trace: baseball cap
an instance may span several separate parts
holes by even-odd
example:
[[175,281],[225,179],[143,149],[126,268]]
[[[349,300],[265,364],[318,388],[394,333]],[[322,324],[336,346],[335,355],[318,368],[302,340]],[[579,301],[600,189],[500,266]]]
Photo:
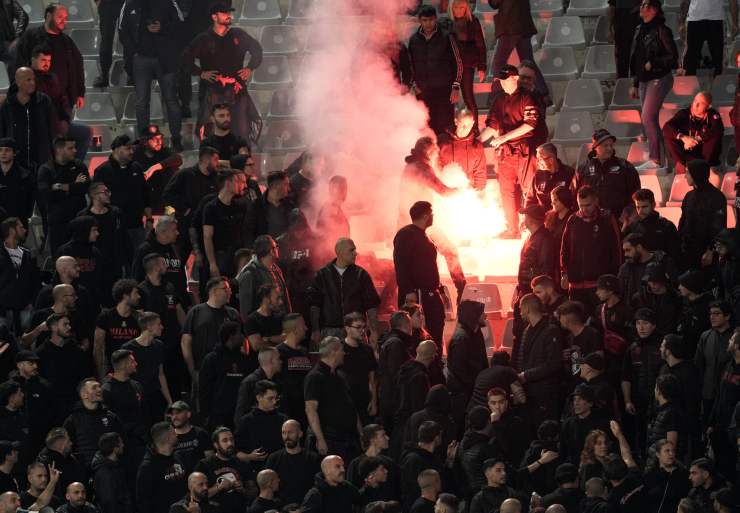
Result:
[[114,150],[119,147],[138,144],[138,141],[132,141],[131,137],[126,134],[122,134],[114,138],[111,144],[111,150]]
[[15,139],[11,137],[2,137],[4,138],[0,138],[0,147],[5,148],[11,148],[15,150],[17,149],[17,145]]
[[167,411],[168,413],[174,410],[183,411],[188,410],[186,411],[191,411],[191,408],[189,404],[184,401],[180,400],[173,402],[170,406]]
[[509,64],[505,64],[500,70],[493,73],[493,78],[496,79],[503,80],[507,79],[512,76],[518,76],[519,74],[518,69],[514,66]]
[[36,353],[32,351],[26,350],[21,350],[16,354],[15,359],[15,363],[26,362],[39,361],[40,359]]
[[212,5],[209,10],[209,14],[212,15],[219,13],[223,13],[232,12],[236,10],[234,8],[222,2],[217,2]]
[[597,371],[604,371],[605,365],[604,358],[598,353],[591,353],[586,356],[578,360],[578,363],[587,365],[593,369]]

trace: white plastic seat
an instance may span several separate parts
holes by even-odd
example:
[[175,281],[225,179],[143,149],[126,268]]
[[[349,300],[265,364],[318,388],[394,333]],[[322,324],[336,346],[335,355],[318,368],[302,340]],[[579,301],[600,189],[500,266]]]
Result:
[[264,25],[281,22],[282,16],[278,0],[244,0],[240,14],[239,19],[240,24],[249,25]]
[[613,97],[608,109],[615,110],[640,108],[640,102],[639,98],[632,98],[630,94],[630,89],[632,86],[632,78],[621,78],[616,81]]
[[[650,157],[649,156],[649,149],[647,141],[637,141],[631,143],[628,151],[627,160],[632,163],[638,165],[643,162],[647,161]],[[648,174],[655,174],[654,169],[650,169]]]
[[503,308],[499,289],[497,283],[474,283],[466,286],[462,295],[462,300],[471,300],[480,302],[484,304],[484,313],[492,313],[501,312]]
[[90,0],[62,0],[61,3],[67,7],[69,16],[67,24],[67,29],[88,28],[94,28],[96,25],[96,17]]
[[85,81],[85,86],[87,90],[93,88],[93,83],[99,72],[97,60],[87,59],[83,59],[83,66]]
[[287,120],[276,120],[268,123],[266,128],[263,132],[260,140],[262,149],[266,151],[285,150],[297,150],[305,147],[305,143],[303,137],[300,125],[297,121]]
[[0,66],[0,93],[4,94],[7,93],[10,83],[9,77],[6,66]]
[[724,127],[724,134],[727,135],[734,134],[734,128],[731,122],[730,112],[733,106],[722,106],[716,109],[719,113]]
[[615,79],[617,74],[615,57],[613,45],[597,45],[589,48],[586,54],[584,68],[583,72],[581,76],[585,78],[601,80],[610,80]]
[[560,112],[552,141],[552,142],[562,144],[568,146],[574,146],[590,142],[593,132],[593,123],[589,113],[582,111],[577,111],[573,112]]
[[612,41],[610,39],[610,26],[609,17],[605,15],[598,17],[591,43],[593,45],[612,44]]
[[601,85],[597,79],[579,79],[570,81],[567,86],[563,103],[562,111],[576,111],[601,112],[605,109],[605,105]]
[[535,53],[535,60],[543,76],[546,80],[555,81],[572,80],[578,78],[579,72],[574,51],[572,47],[551,47],[541,49]]
[[295,107],[296,109],[296,90],[292,89],[282,89],[274,91],[272,95],[268,112],[268,119],[279,118],[290,118],[296,116]]
[[70,38],[74,41],[80,52],[83,58],[98,58],[99,54],[99,29],[75,29],[70,31]]
[[656,208],[656,211],[663,217],[667,219],[673,223],[677,228],[679,223],[682,212],[680,206],[668,206]]
[[313,0],[291,0],[290,6],[288,12],[286,19],[286,23],[291,24],[300,24],[309,22],[310,11]]
[[289,86],[293,81],[287,57],[283,55],[270,55],[264,57],[262,64],[254,71],[251,78],[250,87],[254,89],[274,89],[282,87]]
[[691,189],[686,180],[686,174],[676,174],[673,180],[668,200],[665,206],[676,206],[680,207],[685,196]]
[[678,13],[681,7],[682,0],[663,0],[663,8],[664,12]]
[[21,0],[19,2],[28,15],[29,19],[29,29],[43,24],[44,18],[45,4],[43,0]]
[[567,11],[567,15],[572,16],[599,16],[606,15],[608,10],[608,0],[571,0]]
[[654,174],[640,174],[640,178],[641,188],[650,189],[653,193],[655,198],[656,204],[659,206],[663,204],[663,194],[661,185],[658,176]]
[[112,99],[111,94],[107,92],[94,92],[85,94],[85,106],[81,109],[76,110],[74,118],[77,121],[84,122],[90,124],[113,124],[117,122],[116,113]]
[[575,16],[564,16],[560,17],[555,17],[551,19],[546,31],[543,48],[554,47],[558,47],[585,48],[585,37],[582,23],[580,18]]
[[299,48],[296,32],[294,27],[286,25],[273,25],[264,27],[261,34],[260,41],[264,54],[288,54],[297,52]]
[[643,133],[642,124],[640,118],[640,112],[636,110],[612,110],[607,112],[607,116],[605,126],[607,130],[621,142],[633,142]]
[[[150,122],[156,124],[162,122],[164,118],[160,93],[153,91],[152,90],[150,100]],[[127,96],[125,100],[122,121],[123,124],[136,123],[136,97],[135,92],[130,92]]]
[[127,87],[132,90],[134,86],[127,86],[128,76],[124,68],[124,61],[121,59],[117,59],[113,61],[110,73],[110,84],[115,87],[122,88]]
[[737,83],[737,75],[723,74],[717,76],[713,79],[711,91],[713,99],[712,102],[714,107],[727,106],[733,105]]
[[683,108],[689,106],[693,100],[694,96],[701,90],[700,85],[696,76],[675,76],[673,86],[663,103],[663,108]]
[[555,16],[562,16],[563,12],[563,4],[562,0],[530,0],[531,15],[535,18],[551,18]]

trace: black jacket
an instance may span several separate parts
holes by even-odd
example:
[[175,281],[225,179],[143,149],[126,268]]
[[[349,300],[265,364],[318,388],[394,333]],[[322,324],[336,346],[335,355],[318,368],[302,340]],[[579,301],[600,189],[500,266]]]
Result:
[[[156,53],[164,73],[171,73],[176,70],[179,62],[180,48],[178,35],[185,29],[184,18],[180,18],[182,11],[178,0],[171,0],[166,7],[162,8],[157,16],[161,25],[160,31],[156,36]],[[139,43],[141,31],[145,30],[140,26],[147,21],[141,17],[147,17],[146,6],[146,0],[126,0],[122,10],[118,26],[119,39],[124,46],[135,51]]]
[[237,449],[249,453],[256,449],[262,448],[266,453],[270,454],[279,450],[283,447],[283,441],[281,435],[282,424],[289,419],[288,417],[276,410],[269,412],[265,412],[254,406],[250,412],[243,416],[241,418],[236,426],[235,435],[235,441]]
[[133,513],[134,509],[132,500],[128,492],[129,488],[127,483],[125,470],[123,466],[120,462],[112,460],[103,456],[99,451],[95,455],[92,462],[92,469],[94,473],[94,478],[95,501],[100,509],[100,513]]
[[[0,137],[11,137],[15,139],[18,146],[16,153],[16,161],[29,170],[36,170],[41,164],[50,160],[53,154],[52,145],[53,134],[51,130],[52,126],[51,114],[53,106],[48,96],[40,92],[32,93],[28,113],[31,131],[27,138],[23,131],[27,129],[28,123],[20,117],[26,115],[26,109],[18,102],[15,86],[11,86],[5,101],[0,106]],[[41,176],[37,176],[39,191],[41,191]]]
[[232,419],[241,381],[248,375],[250,366],[245,355],[239,349],[235,351],[229,350],[222,344],[218,344],[213,351],[205,356],[199,372],[199,395],[202,415],[206,417],[225,418]]
[[217,192],[217,178],[215,172],[211,172],[207,175],[201,173],[197,165],[179,170],[166,185],[162,197],[164,205],[174,207],[180,233],[186,233],[191,224],[192,216],[202,197],[209,193]]
[[[46,205],[47,210],[46,214],[51,224],[64,224],[76,217],[79,211],[86,207],[86,194],[90,184],[88,170],[83,162],[75,160],[65,165],[61,165],[52,160],[47,160],[38,170],[38,189],[40,201]],[[54,183],[69,184],[69,191],[57,190],[51,190]],[[76,177],[81,174],[87,176],[88,180],[81,182],[76,182]]]
[[182,498],[187,491],[187,476],[184,468],[174,456],[167,456],[159,454],[154,447],[149,447],[139,468],[136,479],[136,504],[138,513],[161,513],[169,510],[170,506]]
[[144,280],[145,276],[145,272],[143,266],[143,260],[145,256],[151,253],[155,253],[160,255],[164,258],[167,265],[167,272],[163,278],[172,284],[180,299],[184,305],[188,305],[190,302],[187,290],[187,279],[185,271],[185,263],[180,257],[175,244],[167,245],[160,244],[157,240],[154,231],[150,231],[145,240],[139,247],[135,249],[132,267],[132,272],[133,278],[140,282]]
[[577,488],[559,488],[543,497],[543,506],[548,507],[554,504],[559,504],[564,506],[568,512],[572,511],[577,512],[583,499],[585,498],[585,494],[580,488],[576,487]]
[[29,429],[29,439],[31,446],[38,449],[44,445],[46,435],[53,425],[54,417],[54,404],[49,382],[42,377],[38,376],[27,379],[21,376],[17,373],[13,373],[10,378],[20,384],[24,394],[24,411]]
[[632,194],[641,187],[638,172],[630,162],[615,155],[602,162],[593,155],[581,164],[575,174],[574,187],[576,191],[584,185],[589,185],[597,191],[599,199],[599,206],[608,211],[616,217],[620,216],[623,208],[628,205],[632,204]]
[[14,162],[6,175],[0,170],[0,204],[8,217],[17,217],[26,223],[33,213],[33,208],[36,197],[36,184],[35,175],[23,167],[18,162]]
[[670,473],[661,468],[654,468],[646,471],[643,477],[645,486],[647,502],[650,511],[657,513],[672,513],[677,510],[677,506],[681,499],[687,496],[689,491],[690,483],[688,476],[688,472],[684,466],[677,462],[677,467]]
[[[699,145],[692,149],[689,153],[702,155],[711,166],[719,166],[721,159],[722,140],[724,133],[724,127],[720,114],[714,109],[708,109],[704,119],[693,118],[689,107],[678,111],[663,127],[663,134],[666,141],[676,139],[679,135],[699,138]],[[689,155],[688,160],[693,159]]]
[[417,480],[419,473],[427,469],[437,470],[440,474],[444,473],[442,462],[438,459],[436,455],[425,450],[419,447],[410,446],[402,453],[399,463],[401,470],[401,482],[402,504],[406,511],[420,495],[420,490]]
[[463,68],[462,61],[457,43],[452,35],[446,33],[438,24],[431,38],[427,39],[422,33],[421,28],[410,37],[408,44],[409,54],[411,59],[414,76],[414,82],[423,95],[427,89],[451,88],[453,83],[460,84]]
[[[671,29],[665,25],[665,18],[658,16],[649,23],[641,23],[635,31],[631,50],[630,69],[634,87],[638,87],[639,83],[661,78],[672,72],[678,65],[678,52]],[[652,65],[649,71],[645,70],[645,65],[648,61]]]
[[98,441],[101,435],[108,432],[123,433],[123,427],[117,416],[101,404],[94,410],[87,410],[80,401],[73,410],[71,415],[65,420],[63,426],[67,431],[73,444],[73,452],[84,466],[90,470],[93,458],[98,449]]
[[609,425],[609,421],[601,416],[595,415],[593,411],[588,417],[582,418],[576,416],[572,416],[564,420],[561,427],[559,454],[564,461],[579,466],[581,453],[587,435],[592,431],[596,429],[600,429],[606,433],[610,432]]
[[495,37],[498,38],[504,35],[530,36],[536,34],[537,30],[532,19],[529,1],[493,0],[488,3],[492,8],[498,10],[494,17],[495,31]]
[[104,267],[103,256],[94,243],[89,242],[90,231],[95,224],[94,218],[88,216],[72,219],[68,227],[71,237],[69,241],[58,248],[56,257],[63,256],[73,256],[80,268],[80,275],[79,282],[85,286],[91,294],[96,310],[102,302],[107,304],[111,301],[110,289],[106,290],[103,284],[104,275],[107,271]]
[[662,250],[676,262],[680,262],[681,256],[680,241],[676,226],[673,222],[665,218],[661,217],[659,213],[654,211],[644,219],[639,220],[631,226],[628,231],[643,234],[649,250]]
[[560,262],[561,272],[567,275],[570,283],[593,283],[594,289],[597,278],[604,274],[616,274],[621,263],[620,232],[613,215],[601,211],[595,220],[585,220],[579,212],[572,215],[567,221],[563,235],[560,256]]
[[525,378],[525,390],[528,396],[535,398],[539,404],[551,400],[557,400],[562,364],[562,348],[561,331],[546,318],[542,318],[536,325],[526,327],[521,340],[521,349],[518,343],[512,350],[512,356],[515,362],[522,361],[520,372],[524,372]]
[[478,493],[472,498],[470,509],[470,513],[486,513],[498,511],[501,505],[506,499],[518,497],[515,490],[505,485],[497,488],[484,485]]
[[99,509],[94,505],[86,501],[82,506],[78,507],[74,507],[68,502],[58,507],[55,513],[99,513]]
[[464,410],[471,396],[476,378],[481,371],[488,367],[485,343],[480,327],[480,319],[483,313],[484,305],[476,301],[465,300],[458,306],[458,323],[449,345],[447,362],[448,374],[448,385],[455,398],[458,407]]
[[427,368],[421,363],[415,360],[410,360],[402,365],[399,371],[398,380],[396,388],[399,394],[399,406],[396,414],[398,421],[404,421],[417,411],[421,410],[424,406],[427,394],[430,388],[429,377]]
[[124,226],[129,229],[141,227],[145,208],[150,206],[149,197],[149,192],[144,175],[144,169],[135,161],[130,162],[126,168],[122,168],[119,162],[112,157],[95,169],[95,181],[102,181],[110,189],[112,204],[118,207],[123,215]]
[[406,293],[420,290],[424,292],[437,291],[440,286],[440,279],[437,264],[437,248],[423,230],[413,224],[409,224],[398,231],[393,241],[393,259],[398,287],[399,304],[403,304]]
[[403,364],[413,359],[415,354],[414,340],[412,336],[392,328],[381,344],[379,354],[377,376],[379,388],[379,404],[380,414],[387,418],[391,418],[398,408],[399,400],[396,388],[399,373]]
[[540,275],[557,276],[558,258],[560,241],[555,241],[551,233],[543,225],[528,237],[522,247],[520,254],[518,273],[518,291],[520,295],[531,291],[530,284],[533,278]]
[[563,163],[558,158],[557,168],[554,173],[547,171],[538,170],[534,175],[532,184],[526,196],[525,207],[534,204],[538,204],[547,210],[551,209],[552,205],[550,193],[556,187],[561,186],[570,187],[575,173],[573,168]]
[[684,258],[684,265],[692,267],[698,267],[701,256],[712,244],[713,239],[726,225],[727,200],[722,192],[709,183],[708,176],[695,176],[691,174],[696,186],[685,195],[681,206],[682,212],[678,227],[678,231],[681,239],[681,247]]
[[28,16],[23,7],[15,0],[3,0],[0,4],[0,37],[2,41],[8,43],[15,40],[21,36],[27,28],[29,20]]
[[21,246],[17,246],[23,250],[23,254],[20,267],[16,268],[12,261],[8,252],[3,244],[0,248],[0,311],[7,309],[13,309],[20,310],[33,303],[35,295],[39,288],[39,272],[34,259],[29,251]]
[[303,500],[300,510],[304,513],[351,513],[355,508],[362,505],[362,499],[357,488],[346,480],[340,483],[336,486],[332,486],[327,483],[322,473],[318,473],[315,478],[315,485],[308,491]]
[[67,486],[74,482],[87,482],[88,477],[85,469],[73,454],[65,455],[49,449],[45,447],[40,452],[37,458],[38,461],[46,465],[54,464],[55,468],[62,473],[55,489],[54,495],[60,497],[64,497]]
[[326,328],[330,327],[335,328],[342,327],[344,323],[343,319],[346,314],[353,312],[365,313],[372,309],[377,309],[380,304],[380,299],[370,276],[366,270],[352,263],[341,276],[335,268],[336,260],[334,260],[318,271],[315,279],[309,290],[309,302],[311,306],[320,309],[320,327],[313,326],[312,329]]
[[254,256],[238,273],[236,276],[239,292],[239,303],[240,313],[243,319],[245,319],[260,306],[255,300],[256,293],[260,286],[268,284],[277,286],[280,290],[283,301],[283,308],[285,312],[291,311],[291,305],[285,278],[281,269],[277,264],[273,264],[269,269],[264,265]]

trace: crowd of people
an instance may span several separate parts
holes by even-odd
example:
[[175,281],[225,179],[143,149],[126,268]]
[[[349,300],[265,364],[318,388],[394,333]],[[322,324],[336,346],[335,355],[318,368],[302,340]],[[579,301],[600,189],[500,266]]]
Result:
[[[442,1],[443,19],[431,5],[417,8],[419,27],[409,40],[388,46],[388,56],[399,81],[427,107],[432,135],[419,140],[407,158],[400,185],[399,228],[392,241],[393,263],[379,261],[354,243],[344,206],[349,183],[320,152],[307,151],[285,169],[257,177],[251,152],[261,129],[245,84],[262,59],[259,43],[232,24],[229,4],[197,2],[183,10],[177,0],[100,0],[101,73],[94,86],[107,88],[115,31],[123,44],[127,71],[136,89],[139,141],[124,134],[112,139],[110,158],[91,175],[84,162],[91,132],[72,115],[85,104],[80,53],[65,32],[67,7],[50,4],[41,27],[27,30],[24,10],[11,0],[0,11],[4,61],[15,77],[0,115],[0,513],[35,511],[65,513],[432,513],[730,513],[738,510],[740,475],[740,236],[727,226],[727,200],[718,188],[723,125],[706,91],[659,129],[656,115],[676,69],[695,74],[697,56],[689,51],[681,64],[658,0],[618,1],[611,12],[620,73],[634,77],[651,158],[638,166],[617,155],[615,137],[604,129],[594,131],[589,155],[576,170],[563,163],[544,123],[551,93],[532,57],[530,36],[536,32],[527,0],[494,0],[496,42],[491,71],[494,79],[485,126],[479,126],[473,84],[488,72],[484,34],[467,0]],[[486,189],[486,146],[491,146],[507,225],[500,238],[524,238],[513,300],[513,347],[486,351],[486,305],[465,296],[466,277],[449,244],[434,233],[434,196],[455,193],[436,174],[445,164],[458,163],[475,191]],[[678,227],[659,215],[652,190],[641,188],[639,171],[668,166],[662,146],[689,185]],[[203,128],[197,164],[182,168],[180,125],[189,104],[190,75],[200,76],[198,126]],[[704,0],[684,3],[690,49],[694,48],[714,15]],[[149,119],[150,87],[156,78],[166,104],[172,145]],[[50,266],[39,265],[40,254],[24,247],[34,211],[42,218],[41,255],[50,254]],[[446,258],[458,301],[450,301],[437,266],[438,251]],[[456,305],[455,328],[444,335],[449,306]],[[329,190],[317,206],[314,192],[322,179]],[[522,61],[518,67],[505,63],[515,48]]]

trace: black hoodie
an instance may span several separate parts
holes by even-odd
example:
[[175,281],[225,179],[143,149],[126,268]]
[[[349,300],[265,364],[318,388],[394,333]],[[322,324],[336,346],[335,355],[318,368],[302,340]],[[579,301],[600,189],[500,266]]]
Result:
[[80,482],[85,483],[87,480],[86,472],[83,466],[73,454],[65,455],[45,447],[38,455],[37,460],[47,466],[53,464],[57,470],[61,472],[60,478],[55,489],[54,495],[58,497],[64,497],[68,485],[74,482]]
[[233,418],[240,385],[243,379],[247,377],[253,369],[246,357],[239,348],[232,350],[226,348],[222,342],[204,357],[199,374],[199,394],[201,410],[201,414],[207,417],[228,419],[229,421]]
[[418,476],[423,470],[430,469],[437,470],[441,476],[444,470],[442,463],[436,455],[418,446],[409,446],[403,453],[400,458],[402,503],[406,511],[420,495],[420,490],[417,480]]
[[452,398],[446,386],[441,384],[432,386],[427,394],[423,409],[412,414],[408,422],[405,435],[405,444],[417,445],[418,439],[418,428],[423,422],[430,421],[437,422],[442,428],[442,443],[438,449],[437,454],[440,458],[444,457],[447,446],[457,435],[457,430],[452,415],[453,405]]
[[109,432],[123,433],[123,427],[117,416],[100,403],[92,410],[86,408],[80,401],[75,407],[70,415],[64,422],[63,426],[67,431],[73,444],[75,456],[90,470],[93,458],[98,449],[98,442],[102,434]]
[[[17,98],[17,88],[14,84],[9,90],[6,99],[0,106],[0,137],[11,137],[15,139],[17,146],[16,161],[30,171],[35,170],[42,164],[49,161],[53,156],[51,127],[52,123],[51,115],[53,107],[50,98],[41,92],[37,92],[31,95],[31,99],[27,106],[21,105]],[[45,198],[51,184],[45,176],[38,174],[39,193]],[[86,189],[87,184],[77,184],[82,188]],[[53,194],[65,194],[62,190]]]
[[145,278],[145,273],[143,265],[143,260],[146,255],[153,253],[161,255],[165,260],[167,267],[167,271],[164,278],[173,285],[181,301],[185,305],[189,305],[189,298],[187,290],[187,280],[185,272],[185,262],[179,257],[175,244],[165,245],[161,244],[157,241],[155,231],[151,230],[144,242],[136,248],[133,256],[132,273],[134,279],[142,282]]
[[104,298],[107,302],[110,289],[106,294],[102,287],[103,273],[103,256],[94,243],[89,242],[90,230],[97,224],[93,216],[82,216],[74,219],[69,223],[69,229],[71,236],[70,240],[58,248],[56,257],[63,256],[70,256],[74,257],[80,268],[79,282],[83,285],[92,293],[97,304],[101,303]]
[[484,305],[478,301],[463,300],[458,307],[458,324],[449,345],[447,366],[449,371],[448,382],[452,394],[456,397],[456,401],[460,401],[457,408],[464,410],[472,394],[475,380],[480,372],[488,367],[485,343],[480,327],[480,320],[484,310]]
[[424,406],[427,394],[430,388],[428,370],[426,366],[417,360],[410,360],[403,364],[400,369],[397,384],[397,389],[400,396],[399,401],[399,407],[396,413],[396,419],[400,422],[404,422],[414,413],[421,410]]
[[385,418],[392,418],[399,406],[399,400],[396,387],[400,370],[403,364],[413,359],[415,354],[415,338],[397,329],[391,329],[380,346],[377,375],[379,387],[379,403],[381,415]]
[[104,456],[99,452],[95,454],[92,463],[92,468],[94,475],[94,486],[96,503],[99,507],[100,513],[133,513],[133,504],[132,499],[128,493],[128,485],[126,481],[126,474],[124,468],[119,461],[114,461]]
[[182,498],[187,492],[187,475],[183,467],[175,456],[166,456],[157,452],[156,448],[149,447],[138,470],[136,481],[136,504],[138,513],[161,513],[169,511],[170,506]]
[[472,498],[470,509],[470,513],[486,513],[498,511],[501,505],[506,499],[517,497],[516,492],[511,488],[505,485],[498,487],[493,487],[486,485]]
[[327,483],[321,471],[315,477],[315,484],[307,493],[304,498],[300,510],[304,513],[348,513],[354,511],[355,507],[362,505],[362,499],[357,489],[352,484],[345,480],[333,487]]
[[[235,434],[235,441],[237,449],[248,453],[261,447],[266,453],[270,454],[282,449],[283,443],[281,432],[283,423],[288,420],[287,416],[276,409],[270,412],[266,412],[254,406],[251,411],[242,417],[237,424]],[[256,465],[259,469],[263,465]]]

